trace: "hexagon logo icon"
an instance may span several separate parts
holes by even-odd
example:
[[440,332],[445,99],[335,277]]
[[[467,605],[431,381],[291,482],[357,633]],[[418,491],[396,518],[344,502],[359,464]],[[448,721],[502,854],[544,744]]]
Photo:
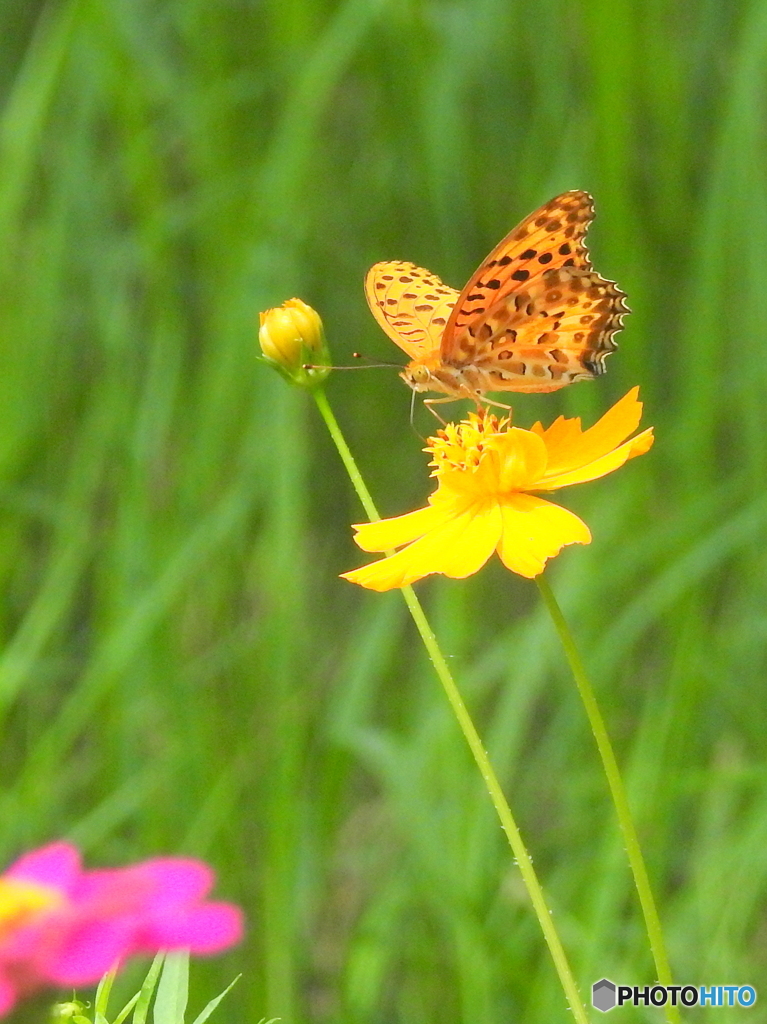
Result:
[[616,1006],[616,994],[617,986],[605,977],[592,985],[592,1003],[593,1007],[603,1012],[607,1012]]

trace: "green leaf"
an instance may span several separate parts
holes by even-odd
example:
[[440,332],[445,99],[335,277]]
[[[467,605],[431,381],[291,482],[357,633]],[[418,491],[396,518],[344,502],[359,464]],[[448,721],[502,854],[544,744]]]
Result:
[[155,989],[165,956],[165,953],[158,953],[155,957],[139,992],[133,1018],[133,1024],[145,1024],[151,999]]
[[242,976],[240,973],[232,981],[220,994],[209,1002],[193,1022],[193,1024],[202,1024],[206,1021],[222,1000],[228,993]]
[[109,997],[116,974],[116,968],[113,968],[102,977],[98,985],[94,1001],[94,1014],[97,1021],[100,1016],[106,1015]]
[[188,998],[189,966],[189,955],[188,950],[167,954],[157,991],[153,1014],[154,1024],[183,1024]]
[[[126,1019],[128,1015],[137,1003],[141,994],[139,991],[128,1002],[119,1013],[112,1023],[113,1024],[121,1024]],[[96,1021],[95,1024],[108,1024],[102,1017],[102,1021]]]

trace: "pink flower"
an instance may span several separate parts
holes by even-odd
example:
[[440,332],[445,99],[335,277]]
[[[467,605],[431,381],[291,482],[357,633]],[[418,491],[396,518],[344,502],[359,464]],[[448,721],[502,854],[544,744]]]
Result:
[[178,858],[158,858],[120,869],[83,871],[78,849],[60,841],[23,856],[0,877],[0,1015],[7,1013],[20,997],[44,985],[79,986],[94,983],[113,966],[133,954],[153,954],[160,950],[188,949],[194,954],[217,953],[241,939],[242,912],[233,905],[203,900],[213,885],[213,871],[200,861]]

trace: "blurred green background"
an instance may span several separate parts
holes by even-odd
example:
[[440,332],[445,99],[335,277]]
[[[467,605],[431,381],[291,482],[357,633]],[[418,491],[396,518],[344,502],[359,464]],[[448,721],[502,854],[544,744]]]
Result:
[[[241,949],[193,968],[195,1006],[244,971],[221,1019],[252,1022],[273,1014],[292,1024],[553,1024],[569,1014],[501,833],[397,594],[370,595],[336,577],[365,560],[349,538],[362,513],[311,401],[255,360],[256,313],[297,293],[320,311],[338,364],[360,349],[374,359],[405,361],[374,323],[362,296],[363,272],[379,258],[414,259],[460,287],[484,255],[521,217],[563,189],[590,189],[599,215],[589,238],[596,268],[626,289],[633,311],[604,379],[513,403],[519,424],[565,412],[590,422],[636,383],[659,439],[653,452],[613,476],[562,495],[592,526],[593,545],[564,552],[550,572],[597,688],[629,787],[678,981],[757,985],[767,971],[766,582],[767,343],[767,6],[760,0],[601,0],[531,4],[515,0],[7,0],[0,8],[0,327],[2,655],[0,659],[2,861],[63,834],[79,842],[92,866],[174,851],[206,857],[219,873],[218,893],[246,906],[250,932]],[[431,579],[418,587],[519,817],[585,996],[599,976],[638,985],[654,978],[634,893],[590,733],[535,587],[493,565],[467,582]],[[384,515],[415,508],[428,492],[421,442],[409,424],[409,393],[392,369],[332,375],[327,391]],[[660,1020],[658,1011],[623,1010],[622,1021]],[[741,1020],[740,1011],[717,1010],[717,1021]],[[435,424],[417,409],[422,433]]]

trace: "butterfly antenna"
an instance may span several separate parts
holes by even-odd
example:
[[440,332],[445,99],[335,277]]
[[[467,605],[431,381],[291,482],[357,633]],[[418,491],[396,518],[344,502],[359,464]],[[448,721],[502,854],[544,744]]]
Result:
[[389,362],[373,362],[370,357],[362,353],[356,351],[352,353],[352,357],[370,367],[391,367],[399,369],[401,368],[400,364]]
[[318,369],[343,370],[356,370],[370,368],[387,368],[402,369],[401,365],[397,363],[387,362],[376,363],[360,353],[354,352],[351,357],[360,360],[365,360],[363,365],[358,364],[349,366],[321,366],[313,364],[303,364],[303,369],[307,370]]

